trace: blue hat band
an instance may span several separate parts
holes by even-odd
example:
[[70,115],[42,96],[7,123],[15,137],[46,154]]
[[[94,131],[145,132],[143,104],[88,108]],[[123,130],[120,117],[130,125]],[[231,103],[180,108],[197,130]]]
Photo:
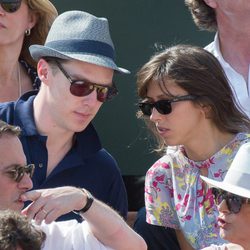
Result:
[[98,41],[89,40],[75,39],[73,40],[60,40],[48,42],[45,45],[45,46],[56,50],[61,52],[70,53],[77,53],[79,54],[83,52],[92,54],[96,54],[104,56],[109,58],[113,60],[113,62],[115,58],[115,54],[114,50],[109,44]]

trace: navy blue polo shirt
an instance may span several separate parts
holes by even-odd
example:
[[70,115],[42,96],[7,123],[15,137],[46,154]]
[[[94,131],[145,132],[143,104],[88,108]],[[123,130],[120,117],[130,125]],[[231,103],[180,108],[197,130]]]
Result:
[[[23,95],[20,99],[15,102],[0,103],[0,119],[10,124],[18,126],[23,130],[20,137],[28,163],[35,163],[35,172],[33,178],[33,189],[40,189],[64,186],[73,186],[86,188],[98,199],[113,207],[117,211],[126,219],[127,214],[127,196],[125,187],[121,175],[120,171],[115,160],[101,145],[99,138],[93,125],[89,124],[85,130],[75,134],[74,142],[72,147],[69,151],[54,169],[46,179],[48,155],[46,145],[47,137],[39,135],[34,121],[33,110],[33,102],[37,91],[32,91]],[[71,212],[59,218],[59,220],[80,219],[77,215]]]

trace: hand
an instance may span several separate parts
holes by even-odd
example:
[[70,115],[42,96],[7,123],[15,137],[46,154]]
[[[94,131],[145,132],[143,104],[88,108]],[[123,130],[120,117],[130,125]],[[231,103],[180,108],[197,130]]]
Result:
[[30,205],[23,209],[22,214],[26,215],[30,219],[36,220],[36,223],[39,224],[45,219],[45,223],[50,223],[55,220],[60,216],[69,212],[83,208],[86,203],[86,195],[78,188],[66,186],[66,187],[53,188],[49,189],[44,189],[29,191],[22,195],[21,198],[24,202],[29,200],[34,201]]

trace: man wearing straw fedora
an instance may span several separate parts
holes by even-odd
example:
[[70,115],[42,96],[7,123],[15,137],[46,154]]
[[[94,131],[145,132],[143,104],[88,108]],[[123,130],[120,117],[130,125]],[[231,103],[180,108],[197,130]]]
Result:
[[220,246],[211,246],[204,249],[209,250],[222,250],[239,249],[249,250],[250,248],[250,208],[250,143],[246,143],[241,146],[234,159],[223,181],[221,182],[212,179],[208,177],[200,177],[211,187],[208,191],[208,195],[212,195],[215,202],[218,206],[219,213],[218,220],[218,225],[220,228],[220,236],[231,243]]
[[[52,25],[44,45],[34,45],[30,47],[31,56],[37,61],[37,69],[38,75],[41,80],[41,87],[39,92],[29,92],[20,97],[16,102],[5,103],[0,105],[0,118],[10,124],[20,126],[22,130],[21,140],[28,163],[34,163],[36,167],[33,179],[33,189],[39,189],[63,186],[72,186],[85,188],[91,192],[95,197],[111,206],[125,218],[127,214],[127,197],[125,187],[117,163],[109,153],[102,147],[97,134],[91,122],[104,102],[111,100],[118,92],[112,80],[114,72],[129,73],[128,70],[118,67],[115,62],[115,49],[110,36],[107,18],[99,18],[83,11],[68,11],[58,16]],[[65,220],[75,218],[82,219],[71,213],[59,219]],[[50,210],[45,212],[49,214]]]

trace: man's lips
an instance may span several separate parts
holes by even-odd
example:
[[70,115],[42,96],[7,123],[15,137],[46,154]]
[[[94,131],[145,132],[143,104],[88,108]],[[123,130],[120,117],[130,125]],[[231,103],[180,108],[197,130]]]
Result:
[[0,22],[0,28],[4,28],[5,30],[6,26]]
[[78,111],[74,111],[75,114],[81,117],[90,117],[91,115],[91,114],[84,112]]

